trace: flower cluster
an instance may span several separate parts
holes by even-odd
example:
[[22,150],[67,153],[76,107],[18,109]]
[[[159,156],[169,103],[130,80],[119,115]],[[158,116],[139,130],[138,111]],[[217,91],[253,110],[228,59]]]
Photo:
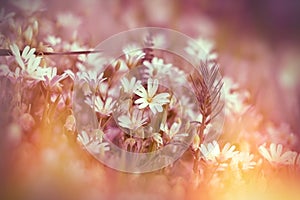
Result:
[[[284,122],[272,121],[267,112],[256,104],[258,94],[250,86],[257,84],[248,80],[249,88],[230,73],[231,65],[224,65],[225,56],[218,51],[214,37],[198,37],[194,40],[186,41],[184,48],[180,49],[184,57],[162,50],[177,43],[166,34],[151,32],[134,39],[130,38],[114,44],[112,48],[118,49],[120,55],[115,59],[102,49],[95,48],[95,39],[86,32],[85,26],[91,23],[82,16],[89,15],[90,19],[99,16],[100,10],[93,14],[90,10],[75,12],[63,12],[58,9],[52,17],[45,13],[45,1],[27,0],[3,3],[12,6],[8,9],[0,8],[0,52],[6,55],[0,57],[0,124],[3,129],[3,136],[0,143],[0,154],[4,163],[14,164],[7,174],[8,178],[8,192],[20,188],[20,197],[26,197],[30,199],[41,199],[44,195],[55,194],[63,179],[63,185],[74,186],[76,195],[78,187],[87,191],[82,199],[114,199],[109,193],[114,186],[119,187],[119,192],[138,190],[144,192],[147,187],[153,194],[165,192],[168,199],[173,195],[179,199],[205,197],[206,193],[222,197],[217,199],[234,199],[233,193],[238,196],[239,191],[244,198],[243,190],[252,189],[257,192],[270,192],[269,185],[275,184],[275,190],[286,185],[299,185],[300,167],[300,154],[297,150],[298,139],[294,124],[289,125],[288,118]],[[123,153],[115,154],[116,148],[134,155],[147,155],[167,149],[168,153],[174,155],[184,148],[177,160],[156,173],[140,176],[121,175],[121,179],[117,178],[118,172],[109,172],[85,152],[87,151],[97,158],[108,158],[109,164],[116,160],[125,165],[135,164],[135,159],[129,159]],[[129,27],[136,27],[149,13],[137,13],[135,8],[123,16],[116,12],[126,10],[128,5],[114,8],[114,16],[104,17],[100,27],[103,34],[103,28],[115,21],[122,21]],[[151,18],[169,17],[167,10],[170,6],[152,6],[159,15],[151,14]],[[163,154],[159,157],[154,157],[139,164],[146,167],[169,158]],[[122,183],[122,187],[109,181],[111,173]],[[104,39],[109,31],[115,32],[113,24],[105,34],[96,37],[97,43],[99,38]],[[19,195],[9,194],[6,199],[13,199]],[[223,77],[221,78],[218,65],[220,60]],[[78,6],[87,5],[82,1],[78,1]],[[291,89],[296,80],[296,79],[288,84]],[[101,6],[101,13],[108,13]],[[186,60],[196,62],[195,66]],[[147,4],[145,0],[138,5]],[[259,53],[263,48],[257,47]],[[282,119],[276,116],[271,119]],[[3,181],[7,180],[5,175]]]

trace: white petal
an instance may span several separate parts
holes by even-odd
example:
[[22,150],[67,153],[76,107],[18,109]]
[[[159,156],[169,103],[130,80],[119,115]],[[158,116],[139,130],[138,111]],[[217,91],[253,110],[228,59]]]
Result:
[[148,93],[149,97],[150,97],[152,98],[155,94],[157,92],[158,86],[158,80],[156,79],[152,80],[150,77],[148,80]]

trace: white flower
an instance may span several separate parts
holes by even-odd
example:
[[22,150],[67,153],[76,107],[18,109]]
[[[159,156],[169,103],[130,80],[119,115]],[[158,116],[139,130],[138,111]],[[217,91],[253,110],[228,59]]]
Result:
[[103,53],[91,53],[86,55],[82,54],[78,56],[78,60],[81,61],[76,63],[77,68],[81,71],[91,70],[104,71],[104,69],[109,62],[109,59],[104,57],[102,54]]
[[146,34],[143,39],[145,44],[146,44],[146,47],[150,47],[156,49],[165,49],[166,47],[166,36],[162,34]]
[[35,56],[35,48],[31,48],[28,46],[25,47],[22,52],[21,56],[20,51],[16,44],[11,44],[10,47],[11,51],[14,56],[16,61],[20,68],[16,68],[15,72],[10,74],[12,78],[13,77],[16,77],[21,76],[27,78],[35,80],[33,81],[38,81],[45,80],[44,76],[48,75],[47,74],[47,69],[39,66],[42,58],[43,57],[39,57]]
[[139,80],[137,81],[135,77],[132,77],[130,80],[130,81],[125,77],[124,76],[121,80],[122,87],[125,93],[127,93],[131,95],[132,95],[134,91],[136,91],[137,88],[141,85],[141,81]]
[[145,72],[147,75],[147,77],[160,77],[165,75],[168,74],[172,66],[172,64],[164,64],[164,63],[163,59],[160,59],[156,57],[154,57],[151,61],[151,63],[148,61],[147,60],[143,62],[143,63],[146,68]]
[[57,75],[57,68],[55,67],[51,68],[53,67],[49,67],[45,69],[46,76],[45,74],[45,77],[44,75],[45,81],[43,82],[46,87],[52,88],[56,86],[60,86],[60,83],[58,83],[67,77],[67,74]]
[[85,103],[87,103],[93,109],[97,112],[103,115],[109,116],[112,112],[112,110],[114,106],[115,103],[111,97],[109,97],[103,102],[101,98],[98,96],[96,96],[94,102],[93,102],[92,98],[88,97],[86,98]]
[[152,137],[153,137],[153,139],[158,145],[159,146],[163,145],[163,140],[160,134],[158,133],[154,133]]
[[146,54],[142,51],[140,46],[136,44],[130,44],[123,48],[123,52],[125,55],[126,62],[129,68],[131,68],[133,66],[137,65],[137,64],[145,55]]
[[247,170],[252,169],[256,166],[256,162],[254,160],[253,162],[254,155],[249,153],[250,152],[239,152],[236,156],[232,157],[231,164],[232,167],[237,168],[241,168],[243,170]]
[[141,85],[139,86],[135,92],[135,94],[136,94],[141,97],[135,101],[135,104],[139,104],[139,109],[143,109],[149,106],[149,107],[153,113],[154,114],[156,114],[158,112],[162,112],[163,110],[163,105],[170,102],[171,101],[167,98],[171,97],[169,93],[162,93],[155,95],[158,89],[158,81],[157,79],[153,80],[152,79],[148,79],[147,92],[146,89]]
[[0,64],[0,76],[11,76],[12,72],[10,71],[9,66],[4,64]]
[[192,56],[196,57],[199,60],[209,60],[218,58],[216,53],[213,53],[214,47],[214,43],[211,41],[207,39],[201,38],[196,39],[198,40],[192,40],[188,41],[188,47],[185,48],[185,51]]
[[169,138],[173,138],[175,134],[176,135],[179,131],[181,126],[181,122],[174,122],[171,127],[170,130],[167,124],[161,124],[160,129],[161,130],[169,136]]
[[157,34],[153,36],[152,39],[153,44],[153,48],[158,49],[164,49],[166,46],[166,39],[165,35],[161,34]]
[[78,79],[88,84],[89,88],[92,91],[87,91],[87,93],[89,93],[97,91],[99,89],[100,85],[106,78],[103,78],[104,73],[103,72],[98,74],[96,71],[88,71],[86,72],[78,72],[77,75]]
[[13,5],[14,5],[24,12],[29,16],[38,11],[42,11],[44,8],[44,1],[36,0],[14,0],[16,1],[11,1]]
[[45,39],[46,42],[52,46],[56,46],[56,45],[61,43],[61,38],[50,35]]
[[206,144],[208,145],[201,144],[200,146],[200,150],[203,156],[206,160],[216,161],[216,156],[217,158],[220,154],[220,148],[218,143],[216,142],[218,141],[213,141],[213,142]]
[[231,79],[227,77],[223,77],[222,81],[223,79],[224,84],[222,88],[222,92],[224,95],[220,97],[223,98],[223,99],[225,103],[225,114],[228,115],[241,115],[245,113],[245,112],[251,107],[244,102],[249,98],[249,94],[250,95],[248,91],[237,91],[238,87],[239,87],[238,84],[234,83]]
[[234,156],[239,152],[235,151],[234,151],[236,147],[233,144],[232,146],[228,143],[226,143],[221,152],[220,149],[218,142],[214,140],[213,142],[206,144],[208,145],[201,144],[200,146],[200,150],[205,160],[209,160],[215,162],[223,162],[228,160]]
[[82,21],[79,17],[74,15],[73,13],[69,12],[62,12],[57,15],[57,24],[60,26],[70,28],[76,30],[78,27],[82,22]]
[[[87,49],[87,47],[81,44],[77,41],[73,41],[72,43],[63,43],[63,47],[62,48],[66,51],[86,51]],[[75,35],[78,32],[74,32]]]
[[[31,50],[29,46],[27,46],[25,47],[22,52],[22,56],[20,53],[20,51],[17,45],[15,43],[11,45],[10,44],[10,49],[14,56],[16,60],[16,61],[20,67],[24,70],[25,70],[25,63],[23,62],[25,61],[26,63],[32,56],[33,58],[36,49],[35,48],[31,48]],[[23,58],[25,60],[23,61]]]
[[297,153],[292,151],[289,151],[283,152],[283,148],[282,144],[277,144],[271,143],[268,150],[266,147],[266,144],[264,144],[259,147],[259,151],[262,156],[271,163],[278,164],[288,165],[296,163],[295,162],[295,160],[297,156]]
[[10,19],[16,15],[14,14],[16,13],[12,12],[5,14],[5,9],[3,8],[1,8],[0,13],[0,24],[4,22],[9,20]]
[[105,142],[101,142],[98,140],[93,140],[93,139],[89,137],[88,133],[86,131],[82,131],[81,134],[78,134],[77,139],[80,142],[86,147],[86,149],[93,153],[98,153],[102,154],[106,151],[109,151],[110,149],[108,145],[110,145],[109,144]]
[[147,122],[147,118],[143,118],[143,113],[138,110],[134,110],[132,114],[130,115],[131,114],[125,115],[121,115],[123,116],[118,117],[119,125],[125,128],[132,129],[130,130],[135,130],[142,126],[143,125]]

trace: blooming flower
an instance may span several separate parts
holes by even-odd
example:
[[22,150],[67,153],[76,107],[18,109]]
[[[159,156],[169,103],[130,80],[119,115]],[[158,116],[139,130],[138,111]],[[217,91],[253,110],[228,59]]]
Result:
[[126,128],[133,130],[135,130],[142,126],[143,125],[147,122],[147,118],[143,118],[143,116],[142,112],[138,110],[134,110],[132,114],[124,115],[118,117],[118,121],[120,126]]
[[76,30],[78,27],[82,22],[82,20],[77,16],[70,12],[62,12],[57,15],[57,24],[60,26]]
[[250,95],[248,91],[237,91],[238,87],[239,88],[238,84],[234,83],[230,78],[224,77],[223,76],[223,80],[224,84],[222,88],[222,93],[223,91],[224,96],[220,96],[222,97],[225,103],[225,114],[228,115],[241,115],[245,113],[249,108],[250,106],[245,103],[249,96]]
[[175,134],[176,135],[179,131],[181,126],[181,122],[175,122],[171,125],[170,129],[167,124],[161,124],[160,129],[161,130],[169,136],[169,138],[173,138]]
[[93,70],[104,71],[104,70],[106,66],[109,62],[110,61],[106,58],[100,53],[91,53],[86,55],[82,54],[78,56],[78,60],[81,61],[76,63],[76,67],[81,71],[89,71]]
[[96,96],[94,100],[94,102],[92,98],[88,97],[86,98],[85,103],[86,103],[92,107],[95,111],[96,112],[100,113],[100,114],[108,116],[112,113],[115,102],[111,97],[109,97],[103,102],[101,98],[98,96]]
[[294,164],[296,159],[297,153],[292,151],[287,151],[283,153],[283,148],[282,144],[277,144],[271,143],[268,150],[266,147],[266,144],[259,146],[259,151],[262,156],[271,163],[277,164],[281,164],[285,165]]
[[152,79],[148,79],[147,92],[146,89],[141,85],[139,86],[135,92],[135,94],[136,94],[141,97],[135,101],[135,104],[139,104],[139,109],[143,109],[149,106],[149,107],[153,113],[154,114],[156,114],[158,112],[162,112],[163,110],[163,105],[170,102],[171,101],[167,98],[171,97],[169,93],[162,93],[155,95],[158,89],[158,81],[157,79],[153,80]]
[[214,43],[211,41],[207,39],[201,38],[196,39],[198,40],[188,41],[188,45],[185,49],[186,52],[192,56],[195,57],[200,60],[204,60],[208,59],[209,60],[216,59],[218,55],[217,54],[213,52],[214,47]]
[[[100,84],[105,80],[107,79],[105,78],[103,78],[104,73],[98,73],[95,71],[89,71],[85,72],[79,72],[76,74],[79,80],[83,81],[83,83],[87,83],[88,84],[88,88],[86,90],[86,94],[89,94],[96,91],[100,88]],[[71,74],[68,76],[72,77]],[[69,71],[68,72],[69,74]]]
[[38,11],[42,11],[44,8],[44,2],[39,0],[23,0],[21,1],[12,1],[13,5],[14,5],[24,12],[29,16]]
[[123,48],[123,52],[125,55],[126,62],[128,67],[131,68],[134,66],[136,66],[140,59],[141,60],[145,55],[146,54],[142,51],[140,46],[136,44],[130,44]]
[[239,152],[235,151],[234,151],[236,147],[233,144],[232,146],[228,143],[226,143],[221,152],[218,142],[214,140],[213,142],[206,144],[208,145],[201,144],[200,146],[200,150],[205,160],[209,160],[215,162],[221,161],[222,162],[226,161],[234,156]]
[[52,46],[55,46],[61,43],[61,38],[60,37],[56,37],[52,35],[48,35],[45,40],[46,42]]
[[157,34],[153,36],[152,39],[153,44],[153,48],[162,49],[166,47],[166,39],[165,35],[161,34]]
[[15,77],[18,78],[18,76],[22,76],[26,78],[33,79],[31,80],[39,82],[37,81],[45,80],[44,76],[48,75],[47,74],[47,68],[43,68],[39,66],[41,61],[42,57],[39,57],[35,56],[35,48],[31,48],[27,46],[23,49],[22,54],[20,54],[20,50],[16,44],[11,44],[10,47],[11,51],[14,56],[17,63],[20,68],[16,68],[15,73],[11,73],[7,74],[11,77]]
[[132,77],[130,80],[125,77],[121,79],[122,89],[123,87],[124,92],[130,94],[130,95],[133,94],[140,85],[141,83],[142,82],[138,80],[138,82],[135,77]]
[[5,14],[5,9],[3,8],[1,8],[0,13],[0,24],[4,22],[9,20],[10,19],[15,16],[15,13],[14,12],[10,12]]
[[45,69],[45,73],[46,73],[44,77],[45,78],[45,82],[44,80],[43,82],[46,87],[52,88],[56,86],[60,86],[60,83],[59,82],[66,78],[67,78],[67,74],[65,73],[64,73],[61,75],[57,75],[57,68],[55,67],[51,68],[53,67],[49,67]]
[[253,162],[254,155],[249,153],[250,152],[239,152],[238,154],[233,157],[232,158],[231,162],[231,166],[235,168],[241,168],[243,170],[247,170],[252,169],[256,166],[256,162],[254,160]]
[[102,154],[106,151],[109,151],[110,149],[110,148],[106,142],[101,142],[98,140],[94,140],[91,138],[90,137],[86,131],[81,131],[81,133],[77,135],[77,140],[83,144],[86,148],[88,150],[92,152],[93,153],[98,153]]
[[[25,47],[22,52],[22,56],[20,53],[20,51],[17,45],[16,44],[12,44],[11,46],[10,44],[10,49],[15,58],[15,59],[19,66],[23,69],[25,69],[25,63],[23,62],[25,61],[26,63],[32,56],[33,58],[36,49],[35,48],[31,48],[31,50],[29,46],[27,46]],[[23,58],[25,60],[23,61]]]
[[143,63],[146,68],[145,72],[147,75],[147,77],[159,77],[167,74],[170,70],[172,66],[172,64],[164,64],[164,63],[163,59],[160,59],[156,57],[154,57],[151,61],[151,63],[148,61],[147,60],[143,62]]

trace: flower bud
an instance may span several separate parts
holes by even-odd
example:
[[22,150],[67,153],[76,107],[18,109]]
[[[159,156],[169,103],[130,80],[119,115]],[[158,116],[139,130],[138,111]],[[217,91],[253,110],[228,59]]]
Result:
[[65,123],[64,126],[68,131],[75,132],[76,126],[76,120],[74,116],[75,115],[69,115],[67,118]]
[[192,148],[195,152],[199,147],[200,143],[200,138],[198,134],[195,134],[193,140],[192,144]]

